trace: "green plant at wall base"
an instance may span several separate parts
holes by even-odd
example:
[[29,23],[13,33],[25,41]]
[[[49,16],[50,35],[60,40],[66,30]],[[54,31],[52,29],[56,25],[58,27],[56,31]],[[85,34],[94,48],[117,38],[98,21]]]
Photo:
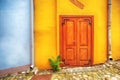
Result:
[[57,56],[56,60],[55,58],[50,58],[48,59],[50,63],[50,65],[53,70],[54,71],[58,71],[62,68],[60,68],[60,62],[61,64],[60,60],[60,56]]

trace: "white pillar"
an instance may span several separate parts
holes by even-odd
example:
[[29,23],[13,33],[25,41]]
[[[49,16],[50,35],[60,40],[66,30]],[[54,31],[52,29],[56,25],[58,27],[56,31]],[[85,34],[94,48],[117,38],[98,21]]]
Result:
[[112,15],[112,0],[108,0],[108,59],[111,60],[112,60],[112,56],[111,45],[111,27]]

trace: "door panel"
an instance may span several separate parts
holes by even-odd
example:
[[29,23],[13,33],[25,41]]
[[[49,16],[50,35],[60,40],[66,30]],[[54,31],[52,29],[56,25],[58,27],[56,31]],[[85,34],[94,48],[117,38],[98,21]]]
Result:
[[71,48],[67,48],[66,53],[66,64],[70,65],[74,65],[75,63],[75,55],[74,52],[75,54],[75,49],[73,48],[69,49]]
[[76,38],[75,33],[76,32],[75,21],[74,19],[67,19],[63,18],[64,23],[63,21],[64,24],[62,28],[63,30],[63,34],[62,32],[63,36],[63,46],[64,44],[63,48],[64,46],[63,52],[64,54],[65,64],[70,65],[75,65],[76,63],[76,59],[75,61],[76,54],[75,56],[76,52],[76,46],[75,42]]
[[90,65],[92,60],[92,18],[90,17],[61,17],[61,22],[60,22],[61,24],[60,29],[61,27],[60,31],[61,29],[60,33],[61,32],[61,51],[62,53],[61,52],[62,59],[65,63],[65,65],[71,65],[71,66],[75,65],[82,66],[86,65]]
[[79,26],[78,24],[79,28],[79,37],[80,45],[83,46],[88,45],[87,41],[88,43],[87,39],[88,41],[88,31],[87,22],[79,22]]
[[88,50],[84,48],[80,48],[79,53],[79,55],[80,59],[78,60],[83,61],[87,61],[88,59]]
[[78,61],[77,59],[78,62],[78,65],[89,65],[89,63],[91,56],[91,37],[92,39],[91,34],[91,26],[89,22],[92,22],[88,20],[90,19],[84,18],[80,19],[78,19],[78,27],[77,25],[78,31],[78,38],[77,39],[79,40],[78,45],[79,43],[78,48],[79,50],[77,55],[79,55],[78,57]]
[[66,24],[67,25],[66,28],[67,33],[66,31],[66,37],[67,45],[70,46],[71,45],[72,46],[76,45],[74,44],[75,40],[75,35],[74,31],[75,33],[74,21],[67,21]]

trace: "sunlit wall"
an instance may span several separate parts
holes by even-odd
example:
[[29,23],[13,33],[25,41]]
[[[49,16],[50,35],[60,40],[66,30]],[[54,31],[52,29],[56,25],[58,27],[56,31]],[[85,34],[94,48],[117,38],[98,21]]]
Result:
[[[85,5],[84,9],[81,9],[77,7],[68,0],[34,0],[35,2],[34,7],[35,5],[35,62],[36,66],[40,69],[47,69],[49,68],[49,64],[48,59],[49,58],[53,56],[56,56],[56,54],[60,54],[59,47],[60,47],[59,42],[60,42],[59,39],[60,36],[59,31],[59,15],[93,15],[94,17],[94,53],[93,52],[94,56],[93,58],[94,60],[93,64],[97,64],[104,63],[106,60],[107,62],[107,0],[90,0],[92,1],[84,0],[78,0]],[[56,42],[57,40],[57,44]]]
[[[94,33],[93,31],[94,35],[93,34],[94,38],[94,43],[93,50],[94,48],[93,59],[93,64],[97,64],[104,63],[107,59],[107,0],[77,0],[84,4],[84,9],[81,9],[77,7],[68,0],[58,0],[57,3],[57,9],[58,25],[57,29],[58,35],[58,44],[59,42],[59,15],[93,15],[94,17]],[[59,48],[59,45],[58,46]]]
[[34,0],[34,4],[35,8],[34,7],[35,13],[34,11],[35,16],[34,27],[35,27],[34,29],[35,35],[34,33],[35,39],[35,48],[34,46],[35,50],[35,65],[40,69],[46,69],[50,68],[49,64],[48,59],[52,57],[55,57],[57,53],[56,52],[56,47],[57,49],[56,44],[56,16],[55,18],[56,14],[56,9],[54,8],[56,8],[55,4],[56,6],[55,0]]
[[116,60],[120,59],[120,0],[112,0],[112,24],[111,28],[112,36],[112,41],[111,39],[112,43],[112,45],[111,43],[112,47],[112,56],[114,60]]

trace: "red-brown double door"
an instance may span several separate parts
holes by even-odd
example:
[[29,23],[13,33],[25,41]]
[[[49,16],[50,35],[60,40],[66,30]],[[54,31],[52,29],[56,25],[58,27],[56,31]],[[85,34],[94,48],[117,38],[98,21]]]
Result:
[[92,64],[93,47],[93,17],[89,16],[76,16],[78,17],[71,16],[73,17],[69,16],[70,17],[66,16],[60,16],[60,46],[61,50],[60,48],[60,53],[62,60],[63,61],[65,65],[74,66],[87,66]]

